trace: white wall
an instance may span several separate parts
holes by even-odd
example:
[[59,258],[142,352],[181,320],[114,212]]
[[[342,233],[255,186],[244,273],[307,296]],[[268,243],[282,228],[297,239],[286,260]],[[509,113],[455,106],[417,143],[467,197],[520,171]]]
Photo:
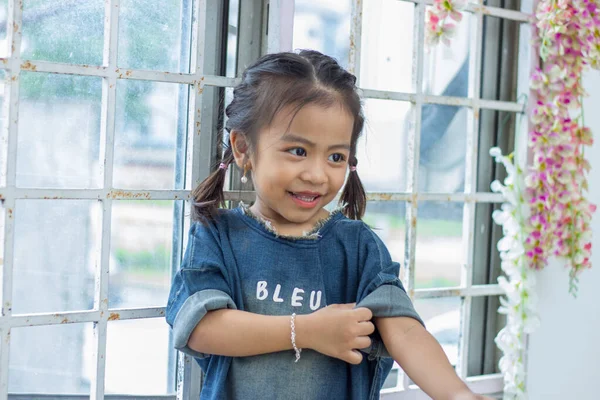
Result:
[[[592,224],[594,234],[592,268],[581,274],[578,297],[574,300],[568,293],[568,273],[560,263],[554,262],[537,275],[540,315],[542,322],[541,327],[530,338],[528,375],[529,400],[575,399],[580,400],[600,400],[600,210],[594,217]],[[592,164],[592,170],[588,178],[590,187],[590,200],[600,206],[600,72],[594,71],[585,75],[584,84],[590,96],[584,101],[585,120],[592,130],[597,140],[591,149],[586,149],[586,156]]]

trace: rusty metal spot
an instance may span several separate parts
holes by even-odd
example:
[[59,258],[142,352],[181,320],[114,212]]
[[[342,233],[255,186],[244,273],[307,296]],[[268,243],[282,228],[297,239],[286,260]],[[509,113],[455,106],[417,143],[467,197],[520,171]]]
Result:
[[8,217],[10,219],[14,218],[13,217],[13,210],[10,208],[7,209]]
[[111,313],[108,319],[108,321],[112,321],[119,320],[120,318],[120,314],[118,313]]
[[123,190],[112,190],[107,194],[107,198],[116,199],[116,198],[133,199],[145,198],[146,199],[151,199],[151,195],[147,192],[135,193],[128,192]]
[[13,31],[16,32],[18,31],[19,27],[17,23],[13,23]]
[[126,71],[125,75],[128,77],[130,77],[132,73],[132,72],[133,71],[130,70]]
[[380,196],[378,196],[382,199],[380,200],[387,201],[388,201],[392,199],[392,194],[386,193],[385,193]]
[[474,11],[472,12],[476,13],[480,12],[485,15],[491,15],[491,10],[484,6],[476,6],[475,8],[474,6]]
[[68,318],[65,317],[61,322],[61,324],[64,324],[69,322]]
[[412,216],[411,220],[411,224],[412,228],[416,228],[417,223],[417,219],[416,216]]
[[21,65],[21,69],[35,71],[37,70],[37,67],[29,62],[31,61],[27,61]]

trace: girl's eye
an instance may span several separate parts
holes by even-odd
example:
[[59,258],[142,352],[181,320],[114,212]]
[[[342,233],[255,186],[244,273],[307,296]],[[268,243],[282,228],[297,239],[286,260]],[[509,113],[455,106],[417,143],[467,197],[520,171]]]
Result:
[[299,148],[294,148],[287,150],[290,154],[300,157],[305,157],[306,155],[306,150],[302,148],[298,147]]
[[335,163],[339,163],[344,161],[345,160],[345,156],[343,154],[339,153],[336,153],[329,156],[329,160]]

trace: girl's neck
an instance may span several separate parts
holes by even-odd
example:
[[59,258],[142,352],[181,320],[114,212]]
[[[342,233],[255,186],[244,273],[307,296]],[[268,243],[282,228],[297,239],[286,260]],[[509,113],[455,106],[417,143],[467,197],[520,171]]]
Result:
[[330,213],[326,209],[321,209],[314,218],[304,223],[297,223],[267,216],[268,213],[261,211],[262,207],[261,206],[260,201],[256,201],[249,209],[254,215],[268,222],[279,235],[286,236],[303,236],[306,232],[310,232],[320,221],[329,217]]

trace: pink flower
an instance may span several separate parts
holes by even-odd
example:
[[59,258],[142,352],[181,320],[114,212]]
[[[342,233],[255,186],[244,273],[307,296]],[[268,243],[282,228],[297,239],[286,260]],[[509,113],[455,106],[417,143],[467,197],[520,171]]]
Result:
[[457,22],[461,22],[462,18],[462,13],[459,11],[465,8],[466,2],[463,0],[434,0],[434,8],[439,16],[443,19],[449,17]]

